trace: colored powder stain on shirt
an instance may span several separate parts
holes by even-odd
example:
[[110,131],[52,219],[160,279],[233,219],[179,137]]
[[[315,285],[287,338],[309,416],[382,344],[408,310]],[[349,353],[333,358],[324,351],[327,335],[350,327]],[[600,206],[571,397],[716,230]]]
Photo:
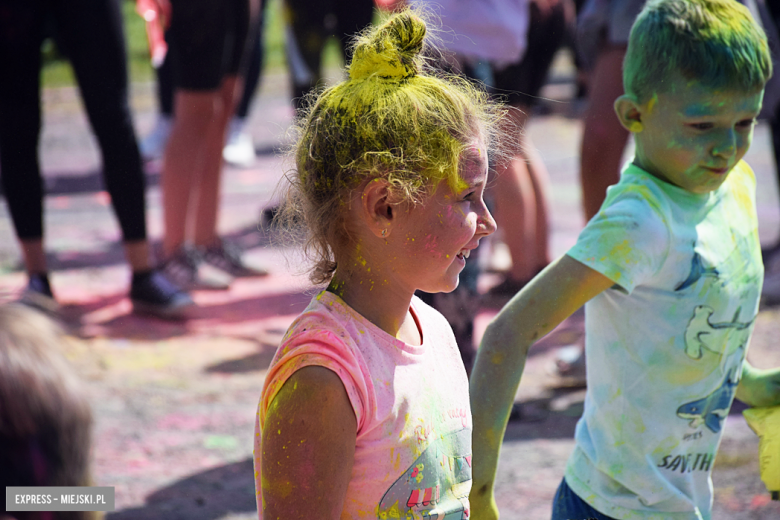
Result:
[[745,214],[743,213],[751,210],[749,209],[753,207],[753,203],[749,193],[747,190],[741,190],[735,193],[735,198],[737,203],[740,207],[740,213]]
[[627,240],[614,245],[609,254],[610,257],[617,259],[626,264],[637,261],[633,257],[634,253],[635,253],[631,243]]

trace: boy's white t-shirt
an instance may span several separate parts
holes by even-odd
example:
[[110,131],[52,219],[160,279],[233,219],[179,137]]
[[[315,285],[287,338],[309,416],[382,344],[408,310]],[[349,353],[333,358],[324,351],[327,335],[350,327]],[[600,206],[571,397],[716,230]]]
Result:
[[565,478],[572,491],[602,513],[618,519],[709,519],[712,502],[711,472],[724,425],[740,376],[758,307],[763,274],[755,206],[755,177],[749,166],[741,160],[718,191],[703,195],[694,194],[658,179],[634,165],[627,165],[618,184],[610,188],[601,210],[588,224],[568,255],[615,281],[615,285],[586,304],[587,390],[584,411],[575,431],[576,446],[566,468]]
[[[413,346],[396,339],[360,315],[335,294],[325,291],[314,298],[306,309],[289,328],[269,368],[258,409],[256,429],[260,431],[271,403],[286,380],[299,368],[314,365],[329,368],[337,374],[343,383],[357,419],[357,439],[352,473],[341,519],[424,518],[469,517],[468,497],[471,487],[471,443],[472,423],[466,373],[450,326],[440,313],[414,297],[410,309],[422,333],[423,345]],[[263,519],[261,503],[261,436],[256,436],[254,451],[259,518]]]

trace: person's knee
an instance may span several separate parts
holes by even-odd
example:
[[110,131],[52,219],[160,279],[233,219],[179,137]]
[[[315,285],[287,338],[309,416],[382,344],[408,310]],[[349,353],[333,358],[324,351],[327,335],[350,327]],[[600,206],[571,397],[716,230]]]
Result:
[[223,109],[220,90],[210,91],[187,91],[181,90],[176,93],[175,102],[175,124],[180,127],[201,131],[211,125],[216,120],[221,117],[221,113]]

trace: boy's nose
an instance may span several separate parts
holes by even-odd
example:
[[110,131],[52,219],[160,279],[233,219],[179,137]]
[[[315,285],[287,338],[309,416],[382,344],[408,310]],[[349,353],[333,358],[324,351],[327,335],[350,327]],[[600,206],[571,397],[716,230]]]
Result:
[[712,156],[731,157],[735,152],[737,144],[736,141],[737,137],[735,131],[730,129],[717,141],[713,147],[712,152]]

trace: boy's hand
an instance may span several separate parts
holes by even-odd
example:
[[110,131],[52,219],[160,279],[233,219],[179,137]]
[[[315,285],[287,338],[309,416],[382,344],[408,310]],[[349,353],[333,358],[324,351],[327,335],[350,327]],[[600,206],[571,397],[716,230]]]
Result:
[[477,493],[473,486],[469,497],[470,515],[470,520],[498,520],[499,516],[499,512],[492,488],[481,493]]
[[768,370],[763,370],[752,367],[746,360],[743,366],[742,377],[736,392],[736,398],[748,405],[754,407],[763,407],[772,406],[780,404],[780,367]]

